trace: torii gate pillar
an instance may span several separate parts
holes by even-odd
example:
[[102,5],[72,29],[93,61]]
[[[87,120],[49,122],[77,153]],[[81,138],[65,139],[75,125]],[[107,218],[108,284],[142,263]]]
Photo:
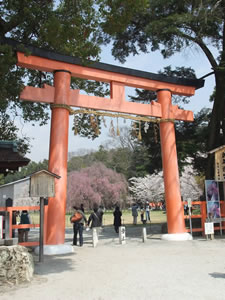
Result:
[[[49,198],[47,225],[47,233],[46,242],[50,245],[64,244],[65,230],[66,197],[67,195],[67,166],[68,144],[69,113],[68,109],[63,107],[53,107],[52,110],[50,142],[49,155],[49,171],[50,171],[62,177],[55,182],[55,198]],[[54,85],[55,89],[54,100],[54,104],[66,104],[69,98],[71,77],[70,72],[62,70],[58,70],[54,72]]]
[[165,235],[161,238],[169,240],[184,240],[191,239],[191,236],[186,232],[184,220],[184,212],[182,203],[181,198],[179,176],[178,164],[176,146],[175,132],[174,123],[171,119],[171,110],[172,106],[171,91],[168,89],[162,89],[157,91],[157,95],[158,101],[161,105],[162,111],[162,117],[165,121],[160,123],[160,130],[161,148],[164,178],[165,194],[167,217],[168,235]]

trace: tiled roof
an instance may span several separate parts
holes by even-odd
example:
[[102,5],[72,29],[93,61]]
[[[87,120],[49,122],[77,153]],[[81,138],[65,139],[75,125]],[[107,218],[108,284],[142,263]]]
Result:
[[27,158],[22,156],[17,150],[17,148],[15,142],[1,141],[0,142],[0,173],[7,174],[8,172],[8,170],[14,171],[18,170],[19,167],[25,166],[31,161]]

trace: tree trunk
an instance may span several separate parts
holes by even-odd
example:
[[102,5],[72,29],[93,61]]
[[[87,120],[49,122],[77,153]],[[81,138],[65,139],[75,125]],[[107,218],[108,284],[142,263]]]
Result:
[[[216,71],[215,73],[216,85],[216,93],[214,101],[213,109],[212,110],[212,114],[209,125],[209,132],[207,144],[207,150],[209,151],[218,147],[225,144],[225,73],[222,69],[221,71]],[[213,179],[214,177],[214,154],[210,154],[208,157],[206,169],[206,179]]]

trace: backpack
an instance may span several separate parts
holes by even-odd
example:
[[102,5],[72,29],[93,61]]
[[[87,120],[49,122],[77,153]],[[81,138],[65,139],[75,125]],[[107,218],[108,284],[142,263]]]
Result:
[[81,213],[77,211],[76,211],[73,216],[72,215],[70,219],[71,223],[79,222],[83,217]]
[[21,214],[20,223],[23,224],[30,224],[30,222],[29,217],[27,213],[23,213]]

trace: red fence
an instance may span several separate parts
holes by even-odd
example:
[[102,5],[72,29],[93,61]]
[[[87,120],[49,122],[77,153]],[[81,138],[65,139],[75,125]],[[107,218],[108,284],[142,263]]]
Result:
[[[40,224],[29,224],[13,225],[12,222],[12,217],[13,211],[19,211],[26,210],[30,211],[40,210],[40,206],[24,206],[20,207],[0,207],[0,211],[5,211],[9,213],[9,237],[12,238],[12,230],[15,229],[33,228],[40,227]],[[20,245],[27,246],[35,246],[39,245],[39,240],[38,242],[32,241],[34,242],[23,242],[19,243]]]
[[[192,228],[192,232],[202,232],[203,237],[205,235],[204,224],[206,220],[207,216],[207,214],[206,201],[193,201],[192,204],[193,211],[195,208],[195,206],[200,206],[200,214],[197,215],[193,214],[191,215],[191,219],[201,219],[201,227],[199,228]],[[220,201],[221,217],[221,218],[225,217],[225,201]],[[221,229],[219,226],[215,226],[214,224],[214,230],[217,231]],[[222,222],[222,229],[225,229],[225,222]],[[189,219],[189,215],[184,215],[185,219]],[[190,232],[190,229],[187,229],[187,232]],[[184,205],[188,203],[186,202],[184,202]]]
[[[30,224],[16,225],[12,225],[12,217],[13,211],[19,211],[26,210],[31,211],[40,210],[40,206],[24,206],[20,207],[0,207],[0,211],[5,211],[9,213],[9,236],[11,239],[12,235],[12,230],[15,229],[32,228],[36,228],[40,227],[40,224]],[[204,226],[207,217],[207,213],[206,202],[204,201],[193,201],[192,204],[193,211],[195,210],[195,206],[199,206],[200,208],[200,214],[193,214],[191,215],[191,219],[201,219],[201,227],[199,228],[192,228],[192,232],[201,232],[203,236],[205,235]],[[27,246],[34,246],[39,245],[39,242],[35,241],[27,242],[19,243],[20,245]],[[221,217],[225,217],[225,201],[220,201]],[[214,225],[214,230],[218,232],[221,228],[218,226]],[[225,222],[222,222],[222,229],[225,229]],[[185,215],[184,217],[185,219],[189,219],[189,215]],[[46,221],[46,213],[45,211],[45,223]],[[187,232],[190,232],[190,229],[187,229]],[[187,204],[187,201],[182,204]]]

